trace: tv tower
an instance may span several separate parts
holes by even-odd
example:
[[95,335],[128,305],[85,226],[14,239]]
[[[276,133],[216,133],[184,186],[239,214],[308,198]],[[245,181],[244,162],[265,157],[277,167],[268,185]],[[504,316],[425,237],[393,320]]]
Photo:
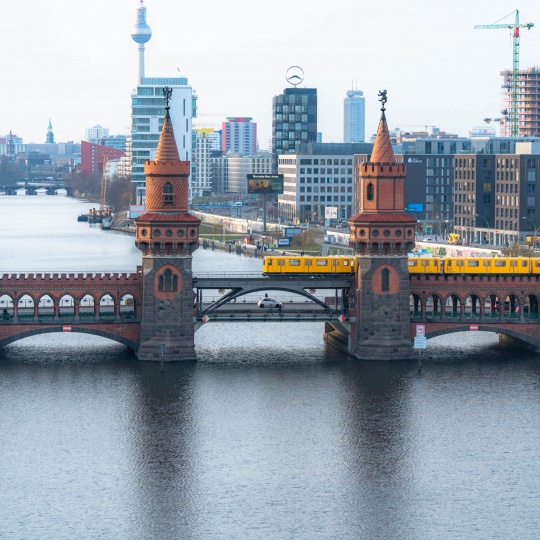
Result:
[[139,44],[138,50],[139,52],[139,84],[141,83],[144,76],[144,59],[145,43],[149,41],[152,35],[151,29],[146,22],[146,9],[143,4],[143,0],[140,0],[140,4],[137,10],[137,17],[136,24],[131,34],[132,39]]

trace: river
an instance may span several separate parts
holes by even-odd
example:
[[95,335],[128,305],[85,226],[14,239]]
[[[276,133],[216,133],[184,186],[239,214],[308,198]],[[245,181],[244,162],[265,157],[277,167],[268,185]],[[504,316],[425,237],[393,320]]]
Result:
[[[495,335],[484,333],[454,334],[429,341],[419,374],[417,362],[382,363],[357,361],[325,344],[320,323],[209,323],[196,333],[197,363],[159,365],[138,362],[133,354],[116,343],[81,334],[47,334],[18,341],[0,351],[0,535],[1,539],[303,539],[537,539],[539,534],[540,455],[540,356],[500,346]],[[76,216],[94,205],[68,198],[0,196],[1,253],[0,272],[48,270],[133,271],[140,260],[133,237],[76,222]],[[261,260],[199,249],[194,256],[194,271],[259,270]]]

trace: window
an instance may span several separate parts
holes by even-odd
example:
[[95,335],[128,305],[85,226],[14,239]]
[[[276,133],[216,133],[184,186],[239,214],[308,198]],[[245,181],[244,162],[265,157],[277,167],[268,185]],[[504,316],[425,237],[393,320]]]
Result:
[[384,293],[389,291],[389,270],[385,268],[384,268],[381,273],[381,289]]
[[165,292],[176,291],[178,290],[178,277],[173,274],[171,270],[167,269],[159,278],[159,291]]
[[174,194],[172,184],[168,181],[164,186],[164,188],[162,198],[162,202],[165,203],[172,204],[174,201]]
[[373,201],[374,199],[374,185],[371,183],[369,183],[367,187],[367,200],[369,201]]

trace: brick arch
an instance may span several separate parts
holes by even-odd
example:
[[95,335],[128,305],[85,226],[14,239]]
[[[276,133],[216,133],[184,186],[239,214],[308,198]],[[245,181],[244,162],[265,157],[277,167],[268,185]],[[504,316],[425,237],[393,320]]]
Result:
[[[98,328],[84,327],[72,327],[71,332],[74,333],[80,333],[102,337],[119,343],[131,349],[136,352],[139,347],[139,343],[129,338],[99,329]],[[63,326],[41,326],[14,334],[0,340],[0,348],[25,338],[43,334],[63,332]]]
[[[478,327],[478,331],[495,333],[507,336],[524,344],[525,348],[540,352],[540,347],[536,338],[516,329],[520,325],[515,325],[511,328],[501,325],[480,325]],[[449,334],[461,332],[470,332],[470,325],[453,325],[431,331],[427,327],[425,337],[429,339]]]

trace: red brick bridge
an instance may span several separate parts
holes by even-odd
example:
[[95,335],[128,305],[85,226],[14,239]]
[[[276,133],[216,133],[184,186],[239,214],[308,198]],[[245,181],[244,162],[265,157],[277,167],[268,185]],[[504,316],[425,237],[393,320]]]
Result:
[[[51,273],[6,273],[0,275],[0,311],[7,310],[7,317],[0,317],[0,346],[4,346],[17,340],[41,333],[56,332],[80,332],[104,337],[118,342],[136,351],[139,347],[142,293],[141,266],[133,273],[69,272]],[[450,333],[466,331],[492,331],[526,347],[540,351],[540,321],[538,317],[540,292],[539,277],[523,275],[479,276],[415,274],[410,276],[410,308],[411,316],[410,337],[415,337],[417,324],[424,325],[427,339]]]
[[411,338],[415,336],[417,323],[425,326],[425,334],[428,339],[450,333],[466,331],[485,331],[498,333],[505,340],[540,352],[540,329],[539,310],[540,288],[539,275],[456,275],[416,274],[410,276]]

